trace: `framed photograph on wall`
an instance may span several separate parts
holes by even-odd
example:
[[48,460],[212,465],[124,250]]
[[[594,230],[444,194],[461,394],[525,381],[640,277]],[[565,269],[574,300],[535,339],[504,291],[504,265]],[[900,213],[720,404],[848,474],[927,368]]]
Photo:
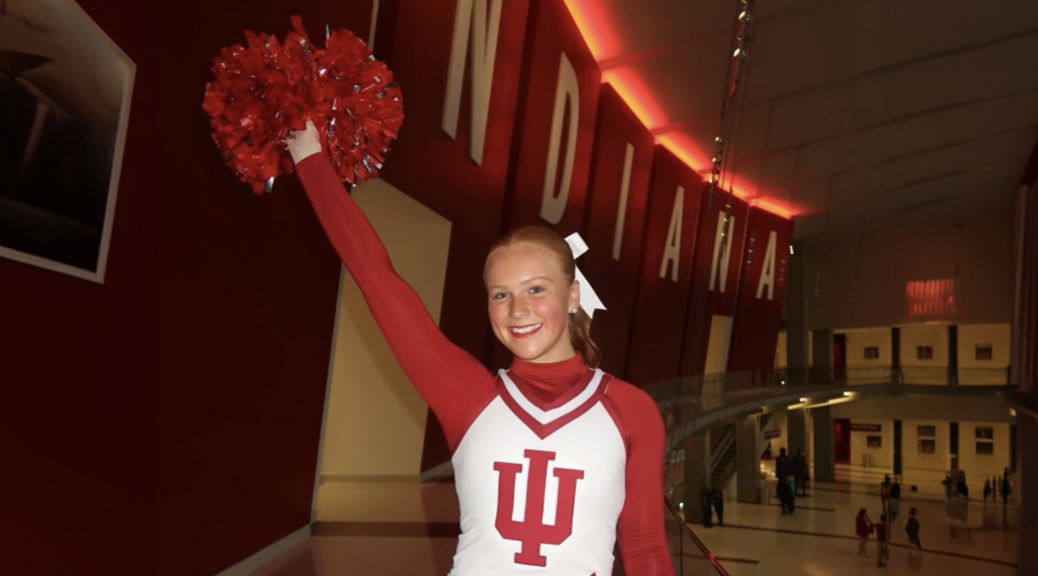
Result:
[[73,0],[0,0],[0,256],[103,284],[136,67],[130,59]]

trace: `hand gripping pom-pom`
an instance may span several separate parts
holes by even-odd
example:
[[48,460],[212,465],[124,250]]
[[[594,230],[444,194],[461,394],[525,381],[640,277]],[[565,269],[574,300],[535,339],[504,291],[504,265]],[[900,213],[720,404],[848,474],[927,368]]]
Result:
[[328,31],[324,49],[313,46],[298,15],[292,19],[293,28],[282,42],[270,35],[245,32],[247,44],[222,49],[213,64],[214,80],[207,84],[203,108],[210,117],[212,137],[228,166],[258,194],[269,190],[275,177],[294,171],[284,141],[292,130],[305,130],[307,120],[313,120],[320,133],[322,145],[342,181],[353,184],[376,177],[403,121],[402,95],[386,65],[373,57],[363,41],[347,30]]

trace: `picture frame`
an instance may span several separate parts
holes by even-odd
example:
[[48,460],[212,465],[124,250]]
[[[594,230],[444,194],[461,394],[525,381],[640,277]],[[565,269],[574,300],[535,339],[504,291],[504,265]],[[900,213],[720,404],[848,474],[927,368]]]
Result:
[[136,65],[74,0],[4,0],[0,18],[0,94],[0,162],[0,257],[103,284],[105,278],[136,69]]

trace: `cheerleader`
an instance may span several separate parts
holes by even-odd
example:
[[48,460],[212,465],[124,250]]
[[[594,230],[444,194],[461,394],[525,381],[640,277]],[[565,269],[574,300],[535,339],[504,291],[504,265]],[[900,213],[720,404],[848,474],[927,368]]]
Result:
[[488,313],[494,334],[515,356],[510,368],[493,375],[478,361],[450,342],[439,330],[414,291],[396,273],[377,234],[343,187],[321,147],[317,131],[310,125],[287,142],[298,173],[320,221],[340,257],[362,291],[373,316],[403,370],[440,420],[450,446],[460,508],[461,533],[450,576],[562,575],[571,576],[611,576],[617,539],[628,576],[672,576],[674,572],[665,539],[662,479],[664,428],[656,405],[646,393],[597,369],[599,353],[589,334],[591,317],[581,309],[581,291],[571,248],[559,235],[544,227],[523,227],[508,234],[491,247],[484,268]]

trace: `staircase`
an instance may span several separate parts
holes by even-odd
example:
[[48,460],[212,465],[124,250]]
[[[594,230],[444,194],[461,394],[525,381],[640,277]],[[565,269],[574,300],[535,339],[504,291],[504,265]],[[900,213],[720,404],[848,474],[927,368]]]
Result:
[[711,431],[711,457],[710,470],[711,488],[724,490],[735,473],[736,463],[736,453],[735,428],[734,424],[728,424]]

